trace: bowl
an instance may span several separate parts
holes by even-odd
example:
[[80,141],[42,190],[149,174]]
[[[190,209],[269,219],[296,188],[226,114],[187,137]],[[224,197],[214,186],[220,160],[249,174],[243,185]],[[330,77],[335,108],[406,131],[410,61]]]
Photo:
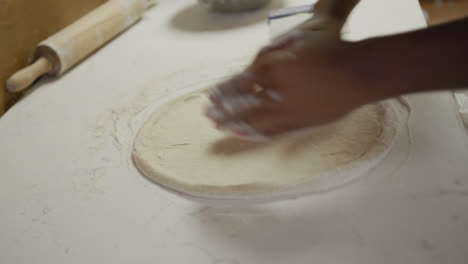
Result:
[[257,9],[264,6],[272,0],[197,0],[201,3],[210,9],[221,12],[238,12],[250,10]]

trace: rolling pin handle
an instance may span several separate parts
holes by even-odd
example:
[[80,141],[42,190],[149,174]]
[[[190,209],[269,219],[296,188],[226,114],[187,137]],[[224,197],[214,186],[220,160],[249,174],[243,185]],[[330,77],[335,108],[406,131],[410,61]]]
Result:
[[41,57],[30,65],[14,74],[7,80],[6,87],[8,91],[13,93],[22,91],[28,87],[38,78],[43,75],[47,73],[52,70],[52,65],[48,59]]

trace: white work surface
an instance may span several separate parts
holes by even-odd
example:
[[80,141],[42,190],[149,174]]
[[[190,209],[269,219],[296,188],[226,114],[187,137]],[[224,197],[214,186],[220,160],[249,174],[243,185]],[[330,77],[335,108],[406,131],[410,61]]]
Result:
[[[220,207],[197,204],[169,193],[142,177],[130,161],[131,146],[134,134],[152,105],[181,89],[215,78],[245,62],[269,37],[265,20],[266,10],[240,15],[212,15],[192,1],[164,1],[148,12],[142,21],[58,80],[41,84],[0,119],[0,164],[2,179],[0,186],[0,263],[211,263],[215,264],[306,263],[413,263],[468,263],[468,144],[450,93],[425,94],[410,96],[409,102],[413,110],[409,122],[409,132],[402,135],[385,161],[369,174],[346,186],[330,192],[271,204],[236,207]],[[355,39],[425,27],[424,17],[416,0],[364,0],[352,16],[350,37]],[[288,4],[303,4],[309,1],[289,1]]]

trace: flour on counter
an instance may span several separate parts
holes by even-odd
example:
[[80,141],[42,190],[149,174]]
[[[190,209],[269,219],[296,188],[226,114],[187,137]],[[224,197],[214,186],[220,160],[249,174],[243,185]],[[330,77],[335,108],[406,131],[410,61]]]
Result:
[[124,165],[128,168],[132,166],[131,155],[134,137],[145,120],[148,119],[152,112],[162,104],[173,98],[190,91],[199,89],[201,86],[212,85],[226,78],[236,72],[241,71],[246,64],[247,59],[243,57],[238,59],[227,62],[223,62],[223,68],[218,65],[198,65],[191,68],[175,71],[152,81],[141,87],[139,92],[125,103],[109,110],[101,114],[99,118],[92,127],[92,138],[90,147],[90,151],[96,155],[102,155],[105,159],[111,153],[119,152],[120,158],[120,164]]

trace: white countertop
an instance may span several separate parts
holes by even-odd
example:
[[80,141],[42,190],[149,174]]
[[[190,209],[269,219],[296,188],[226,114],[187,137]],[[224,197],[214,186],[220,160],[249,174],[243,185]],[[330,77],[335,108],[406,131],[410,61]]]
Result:
[[[409,123],[409,134],[402,135],[385,161],[368,175],[345,187],[326,193],[289,201],[245,207],[216,207],[201,205],[178,197],[161,189],[141,176],[129,161],[133,136],[151,105],[195,82],[200,85],[208,80],[219,77],[242,64],[268,39],[268,30],[264,19],[266,10],[240,15],[211,15],[192,1],[164,1],[148,12],[142,21],[58,80],[44,83],[11,109],[0,121],[0,163],[2,178],[0,186],[0,263],[215,263],[220,264],[271,263],[413,263],[468,263],[468,141],[449,93],[435,93],[410,96],[409,101],[413,110]],[[417,0],[363,0],[352,17],[350,38],[356,39],[424,27],[425,23]],[[309,1],[288,1],[288,4],[303,4]]]

